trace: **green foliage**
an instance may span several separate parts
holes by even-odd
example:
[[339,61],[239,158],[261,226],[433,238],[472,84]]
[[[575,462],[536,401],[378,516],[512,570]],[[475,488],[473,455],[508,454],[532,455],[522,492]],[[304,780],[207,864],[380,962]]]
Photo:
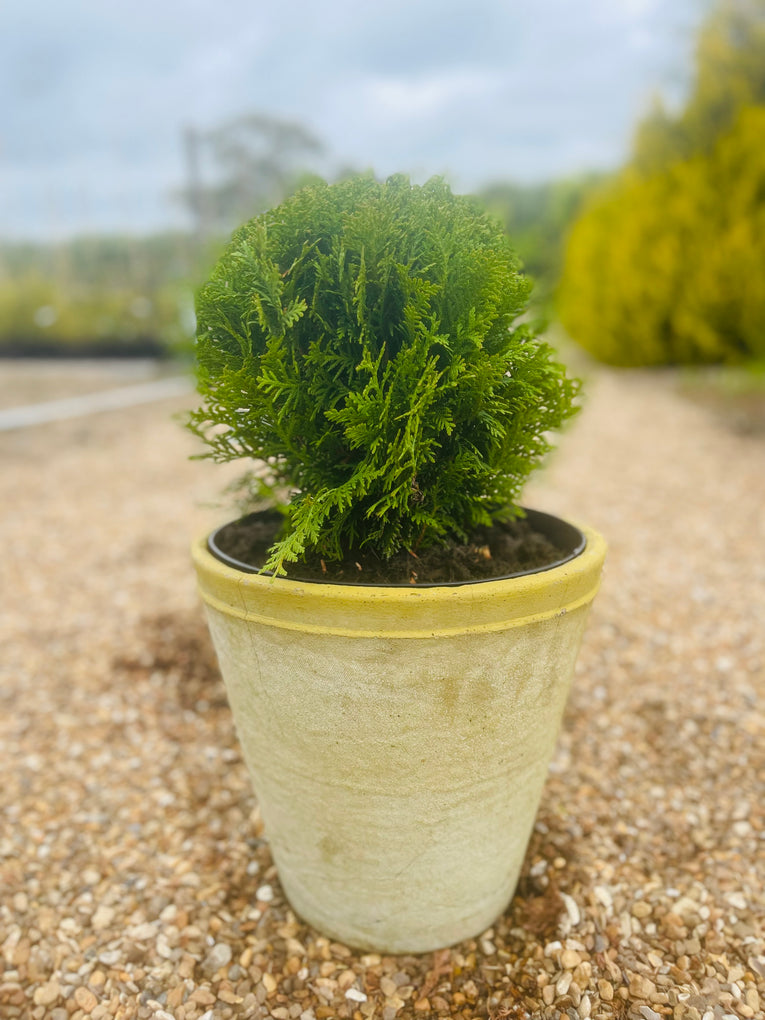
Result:
[[0,247],[0,349],[17,353],[123,353],[180,348],[193,328],[190,286],[184,281],[189,273],[190,254],[187,241],[178,235],[160,235],[148,238],[98,237],[79,238],[56,245],[28,243],[7,243]]
[[631,170],[621,175],[609,189],[591,203],[572,231],[559,298],[560,318],[572,337],[599,359],[618,365],[686,364],[732,362],[765,357],[765,150],[765,106],[743,110],[734,128],[722,136],[709,154],[699,154],[647,177]]
[[633,152],[633,166],[642,173],[654,173],[678,159],[684,159],[698,153],[709,153],[719,136],[732,128],[741,107],[753,105],[765,105],[765,0],[719,0],[699,32],[696,49],[694,82],[690,95],[682,110],[676,115],[667,112],[661,101],[657,100],[651,113],[643,120],[636,133]]
[[632,165],[590,202],[570,233],[558,303],[561,320],[574,339],[601,360],[621,365],[728,363],[762,358],[765,353],[765,150],[765,0],[720,0],[703,26],[697,44],[695,81],[683,110],[670,116],[659,102],[637,130]]
[[365,546],[383,557],[453,537],[465,538],[472,527],[514,513],[514,502],[527,475],[549,449],[547,434],[573,413],[577,387],[527,325],[515,325],[531,290],[500,226],[436,178],[419,188],[398,176],[382,184],[367,176],[330,185],[316,183],[239,229],[198,296],[198,386],[205,401],[188,426],[208,444],[208,455],[221,462],[243,457],[267,462],[265,477],[251,476],[253,500],[291,489],[285,512],[285,531],[265,568],[274,570],[313,552],[331,560]]

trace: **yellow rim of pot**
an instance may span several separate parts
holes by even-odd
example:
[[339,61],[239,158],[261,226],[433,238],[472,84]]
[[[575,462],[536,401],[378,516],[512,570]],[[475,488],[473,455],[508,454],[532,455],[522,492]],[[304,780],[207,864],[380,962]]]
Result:
[[349,637],[422,639],[469,634],[479,634],[531,624],[572,612],[589,604],[597,592],[606,551],[606,541],[593,529],[577,525],[587,541],[581,554],[560,566],[517,577],[441,587],[418,588],[358,586],[299,581],[241,572],[219,561],[208,551],[206,534],[193,543],[192,552],[202,599],[213,608],[229,616],[285,630]]

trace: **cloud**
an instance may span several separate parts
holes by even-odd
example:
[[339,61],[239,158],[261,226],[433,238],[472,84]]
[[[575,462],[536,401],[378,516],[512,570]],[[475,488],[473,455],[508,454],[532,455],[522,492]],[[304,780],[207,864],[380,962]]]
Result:
[[177,215],[167,195],[183,179],[182,132],[186,124],[206,128],[244,112],[261,111],[303,123],[323,139],[339,161],[385,173],[401,170],[421,175],[446,171],[463,190],[496,176],[548,177],[584,168],[589,159],[601,166],[615,165],[623,155],[633,119],[649,95],[687,57],[689,28],[700,15],[695,0],[596,0],[573,6],[566,0],[537,0],[535,5],[497,0],[388,0],[387,4],[362,5],[353,0],[294,0],[288,7],[243,0],[134,0],[128,7],[87,0],[6,0],[0,12],[0,92],[15,98],[0,109],[0,233],[45,232],[50,218],[32,211],[52,202],[61,210],[62,229],[79,229],[87,205],[89,225],[124,226]]
[[372,110],[387,119],[406,120],[434,116],[447,112],[449,108],[468,99],[487,98],[492,92],[496,92],[501,82],[501,74],[477,69],[464,69],[455,71],[444,71],[423,75],[402,75],[373,77],[366,84],[367,100]]

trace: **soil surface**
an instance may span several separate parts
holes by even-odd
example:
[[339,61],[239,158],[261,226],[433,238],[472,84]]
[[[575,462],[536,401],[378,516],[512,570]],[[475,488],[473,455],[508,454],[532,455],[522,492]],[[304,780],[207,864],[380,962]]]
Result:
[[[210,505],[241,470],[188,459],[200,446],[171,419],[191,397],[0,434],[0,517],[4,542],[0,573],[0,1015],[5,1020],[406,1020],[421,1018],[584,1020],[755,1020],[765,1009],[765,470],[765,437],[735,434],[707,409],[677,396],[675,374],[602,371],[589,378],[583,413],[571,424],[548,468],[525,489],[523,504],[598,528],[610,543],[604,581],[589,618],[573,687],[516,895],[505,912],[481,935],[434,954],[399,956],[358,952],[328,939],[296,918],[284,896],[240,749],[197,596],[189,552],[190,539],[230,520],[230,507]],[[75,381],[69,369],[58,378],[44,377],[44,398],[69,397]],[[0,404],[16,401],[19,378],[4,364],[0,373]],[[43,399],[26,373],[30,401]]]
[[[347,584],[394,585],[449,584],[492,579],[546,568],[566,558],[571,551],[554,544],[543,532],[534,529],[528,519],[517,519],[475,530],[467,543],[450,542],[442,546],[433,546],[414,552],[404,551],[385,561],[363,550],[352,553],[341,561],[325,561],[317,556],[308,557],[305,562],[285,564],[287,576],[294,579]],[[253,514],[227,525],[216,534],[216,546],[229,556],[256,569],[263,565],[282,525],[280,516],[272,511]]]

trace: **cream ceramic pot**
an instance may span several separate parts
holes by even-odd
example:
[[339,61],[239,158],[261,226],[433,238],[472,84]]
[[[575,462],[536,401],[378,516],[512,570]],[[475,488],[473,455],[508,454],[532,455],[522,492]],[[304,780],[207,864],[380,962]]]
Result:
[[284,892],[297,914],[326,934],[350,946],[394,953],[429,951],[484,931],[506,907],[515,889],[560,723],[589,606],[597,590],[605,552],[605,541],[593,530],[583,529],[584,549],[570,561],[547,570],[501,580],[439,587],[371,587],[295,581],[242,572],[215,559],[203,538],[193,548],[199,584],[239,736]]

